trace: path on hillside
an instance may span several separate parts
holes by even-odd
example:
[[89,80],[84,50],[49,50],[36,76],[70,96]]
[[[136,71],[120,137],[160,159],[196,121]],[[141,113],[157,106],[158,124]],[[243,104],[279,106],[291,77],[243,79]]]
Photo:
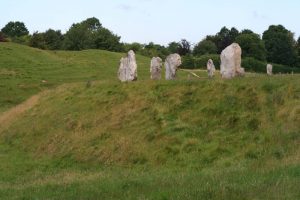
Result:
[[33,107],[37,104],[39,99],[41,95],[41,93],[31,97],[24,102],[8,110],[3,113],[0,113],[0,133],[5,129],[9,127],[17,118],[25,112]]

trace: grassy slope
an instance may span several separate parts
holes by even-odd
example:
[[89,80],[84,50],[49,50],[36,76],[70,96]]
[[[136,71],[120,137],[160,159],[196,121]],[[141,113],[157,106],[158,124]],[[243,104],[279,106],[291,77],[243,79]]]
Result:
[[[33,82],[42,79],[40,73],[46,73],[49,81],[57,85],[64,82],[74,82],[62,85],[41,95],[38,105],[18,119],[7,129],[2,132],[0,138],[0,198],[12,198],[89,199],[118,199],[122,198],[135,199],[142,198],[157,199],[218,199],[222,198],[233,199],[296,199],[300,197],[300,162],[299,158],[300,152],[299,144],[300,140],[300,76],[252,77],[227,81],[219,80],[185,80],[186,74],[181,74],[181,80],[168,82],[164,81],[155,82],[148,80],[148,59],[139,56],[139,71],[142,81],[122,85],[115,80],[116,68],[108,68],[112,65],[117,66],[120,55],[101,51],[67,52],[46,52],[6,43],[14,51],[24,48],[32,54],[34,62],[36,52],[40,52],[47,59],[54,58],[58,60],[52,67],[65,66],[59,61],[69,57],[70,67],[62,69],[62,73],[50,76],[55,73],[49,64],[47,72],[35,72],[33,67],[28,67],[25,73],[31,73]],[[105,64],[105,57],[97,61],[99,54],[111,57],[114,62]],[[86,79],[102,80],[94,82],[90,88],[86,88]],[[7,64],[11,71],[18,71],[10,60]],[[36,90],[29,90],[28,94],[24,91],[24,98]],[[83,65],[89,70],[81,70]],[[94,76],[100,70],[101,74]],[[90,67],[93,62],[95,67]]]
[[[57,51],[53,52],[49,51],[44,51],[12,43],[0,43],[0,112],[5,110],[20,103],[28,98],[32,95],[46,88],[51,88],[59,85],[63,83],[75,82],[93,80],[102,80],[115,79],[120,58],[124,54],[95,50],[90,50],[78,52],[73,52]],[[150,59],[140,56],[137,57],[137,58],[141,67],[140,74],[139,73],[141,79],[145,78],[148,64]],[[46,83],[42,81],[47,81]]]

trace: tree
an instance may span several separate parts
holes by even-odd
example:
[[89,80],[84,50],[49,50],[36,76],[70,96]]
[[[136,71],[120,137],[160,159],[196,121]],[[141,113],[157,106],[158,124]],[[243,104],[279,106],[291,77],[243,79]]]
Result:
[[221,53],[225,48],[233,43],[238,35],[239,35],[239,31],[235,28],[234,27],[229,30],[227,27],[223,27],[216,35],[214,39],[215,39],[215,43],[217,47],[218,51],[218,53]]
[[0,33],[0,42],[6,42],[6,39],[3,33],[1,31]]
[[45,41],[46,49],[53,50],[58,50],[62,48],[63,38],[63,36],[60,30],[54,31],[56,30],[50,29],[46,31],[43,36]]
[[199,56],[207,54],[216,54],[217,52],[217,47],[214,42],[210,41],[210,40],[205,39],[203,40],[196,45],[193,50],[193,55],[195,56]]
[[70,29],[69,29],[65,35],[64,46],[65,49],[70,50],[81,50],[86,49],[95,48],[95,45],[93,43],[93,36],[92,34],[94,30],[92,31],[91,32],[91,27],[83,22],[81,23],[73,24]]
[[293,33],[286,29],[284,26],[280,25],[272,25],[263,34],[263,41],[264,41],[267,52],[267,58],[268,62],[270,62],[287,65],[294,65],[297,61],[296,40],[295,42]]
[[182,39],[180,43],[179,42],[179,47],[177,51],[179,52],[177,52],[180,56],[184,56],[191,53],[191,46],[190,41],[189,43],[186,39]]
[[81,24],[85,25],[88,29],[88,30],[92,32],[96,32],[102,28],[102,24],[100,23],[99,19],[98,19],[94,17],[90,18],[89,18],[82,22]]
[[24,23],[22,22],[17,21],[15,22],[9,22],[1,31],[5,36],[10,37],[19,37],[24,36],[29,34],[29,32],[26,27]]
[[250,34],[255,33],[251,30],[249,29],[245,29],[243,30],[242,30],[240,34]]
[[241,46],[242,50],[242,56],[245,57],[252,57],[258,60],[265,61],[266,61],[266,50],[264,44],[259,35],[254,33],[249,33],[248,31],[244,33],[239,35],[236,39],[236,42]]
[[124,51],[127,52],[130,50],[133,50],[135,52],[139,52],[143,49],[143,45],[137,42],[133,42],[135,43],[128,44],[124,44]]
[[121,51],[122,49],[120,42],[120,37],[116,35],[115,35],[109,30],[105,28],[101,28],[94,33],[95,41],[94,39],[95,47],[95,48],[100,49],[112,51]]
[[30,37],[29,46],[36,48],[45,49],[46,49],[46,45],[44,35],[44,33],[35,32],[35,34],[34,32],[31,38]]
[[298,56],[300,56],[300,36],[297,41],[297,46]]
[[144,45],[144,47],[141,51],[141,54],[145,56],[151,57],[155,57],[158,56],[162,58],[163,59],[165,59],[166,58],[169,53],[170,55],[170,53],[166,47],[158,44],[153,44],[155,43],[151,42],[148,44]]
[[123,46],[120,42],[120,37],[114,34],[109,30],[103,27],[99,20],[93,17],[94,18],[89,18],[79,23],[73,24],[70,28],[65,35],[64,44],[64,48],[68,50],[73,50],[94,49],[100,49],[114,51],[123,51]]
[[180,43],[174,41],[174,42],[169,43],[167,48],[170,53],[178,53],[178,49],[180,48]]

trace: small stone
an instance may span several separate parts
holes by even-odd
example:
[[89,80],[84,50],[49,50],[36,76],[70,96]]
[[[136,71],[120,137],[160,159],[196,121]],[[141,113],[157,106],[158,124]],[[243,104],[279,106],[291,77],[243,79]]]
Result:
[[267,70],[267,75],[269,75],[269,76],[273,75],[272,69],[273,71],[273,66],[271,64],[267,64],[267,68],[266,66]]
[[214,76],[215,70],[216,72],[215,66],[212,59],[209,59],[207,63],[207,67],[208,77],[211,78]]

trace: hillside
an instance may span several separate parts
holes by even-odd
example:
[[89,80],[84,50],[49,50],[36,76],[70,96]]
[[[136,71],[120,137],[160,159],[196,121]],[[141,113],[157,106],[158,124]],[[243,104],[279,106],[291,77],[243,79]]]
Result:
[[[90,80],[105,80],[116,81],[117,71],[120,58],[124,55],[121,53],[116,53],[98,50],[89,50],[77,52],[57,51],[45,51],[24,46],[12,43],[0,43],[0,94],[6,94],[0,96],[0,112],[5,110],[20,103],[28,98],[32,95],[37,93],[43,89],[52,88],[63,83],[78,82],[86,82]],[[148,66],[151,59],[141,56],[136,56],[140,66],[139,75],[139,79],[145,79],[148,75]]]
[[[0,127],[0,199],[7,199],[244,199],[298,199],[300,195],[300,76],[296,75],[268,77],[263,75],[248,74],[246,78],[238,78],[233,80],[207,79],[205,73],[197,72],[203,78],[199,80],[188,80],[186,72],[180,72],[178,81],[149,81],[148,58],[138,56],[139,72],[140,81],[122,84],[116,80],[116,71],[121,54],[93,50],[78,52],[54,52],[42,51],[8,43],[1,47],[1,93],[2,110],[8,110],[10,118],[6,118],[6,123]],[[20,105],[18,110],[9,109],[33,94],[37,94],[33,98],[34,102],[28,101]],[[11,87],[10,99],[14,100],[20,93],[22,98],[9,104],[4,94],[9,91]],[[29,89],[20,88],[17,84],[28,84]],[[86,80],[93,80],[91,87],[86,86]],[[47,80],[45,86],[40,80]]]

